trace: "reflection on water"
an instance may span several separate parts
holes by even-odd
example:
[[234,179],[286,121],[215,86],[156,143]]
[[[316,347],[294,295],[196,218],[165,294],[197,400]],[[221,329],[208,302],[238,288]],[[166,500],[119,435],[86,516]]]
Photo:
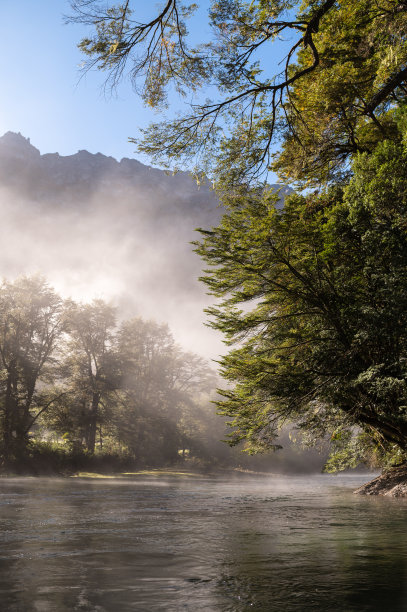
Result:
[[366,477],[317,476],[297,478],[278,477],[248,480],[192,478],[112,480],[45,479],[0,480],[0,610],[28,612],[160,610],[267,611],[407,611],[407,501],[356,496],[351,493]]

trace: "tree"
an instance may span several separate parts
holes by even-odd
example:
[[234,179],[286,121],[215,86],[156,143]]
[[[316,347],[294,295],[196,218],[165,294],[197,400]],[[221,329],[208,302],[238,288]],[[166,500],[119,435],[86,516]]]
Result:
[[70,401],[66,402],[68,414],[62,422],[65,426],[71,421],[71,431],[74,436],[80,436],[80,442],[84,441],[87,451],[92,455],[95,450],[97,432],[99,428],[99,440],[102,441],[102,427],[108,421],[110,404],[113,393],[118,387],[120,379],[114,347],[115,309],[101,300],[95,300],[90,304],[72,306],[69,318],[70,326],[70,340],[65,365]]
[[[173,86],[182,96],[191,93],[195,96],[187,113],[171,121],[153,124],[145,133],[139,147],[165,166],[194,161],[211,176],[229,184],[255,182],[265,177],[270,168],[278,171],[285,180],[320,182],[347,178],[350,158],[356,153],[372,151],[379,140],[396,137],[394,110],[405,102],[407,70],[407,3],[403,0],[348,0],[341,2],[330,0],[283,1],[279,0],[219,0],[211,2],[209,16],[212,37],[194,48],[190,44],[186,23],[197,8],[196,4],[186,5],[178,0],[166,0],[147,21],[138,18],[140,6],[135,0],[118,5],[109,3],[105,7],[96,0],[74,0],[72,20],[92,26],[92,34],[80,42],[80,48],[89,58],[88,68],[95,66],[107,72],[107,85],[115,88],[127,70],[146,103],[157,108],[165,107],[166,91]],[[207,87],[217,91],[214,100],[206,100]],[[270,57],[281,57],[282,61],[270,66]],[[275,143],[283,145],[280,153],[275,150]]]
[[117,351],[120,358],[122,378],[121,391],[121,407],[116,416],[117,435],[133,455],[147,462],[177,460],[179,450],[185,450],[197,434],[193,414],[198,411],[197,402],[199,395],[213,388],[213,373],[201,357],[183,352],[175,342],[167,326],[136,318],[122,323],[118,332]]
[[175,342],[167,326],[135,319],[116,325],[115,309],[101,300],[95,300],[89,304],[79,304],[61,299],[42,277],[20,278],[13,282],[4,281],[0,287],[0,459],[10,465],[36,470],[51,460],[57,469],[70,468],[75,461],[85,462],[87,455],[94,455],[97,445],[106,457],[120,462],[124,459],[152,464],[180,460],[179,452],[189,450],[193,456],[201,456],[206,440],[199,440],[207,429],[209,396],[214,386],[214,375],[204,360],[196,355],[185,353]]
[[154,456],[161,460],[177,457],[177,434],[174,414],[168,413],[173,408],[170,396],[172,389],[171,367],[174,348],[174,341],[166,326],[138,319],[122,322],[119,330],[117,344],[120,357],[123,380],[121,395],[121,406],[116,419],[117,438],[125,444],[131,454],[143,461],[154,461]]
[[[48,286],[45,280],[39,277],[28,278],[22,277],[13,282],[3,281],[0,290],[0,398],[2,414],[2,453],[6,460],[20,456],[27,450],[30,430],[41,414],[56,400],[56,396],[49,396],[45,391],[45,385],[52,381],[54,375],[56,343],[65,329],[64,304],[60,297]],[[42,382],[42,390],[38,387]]]
[[253,451],[273,447],[282,424],[293,423],[312,441],[330,436],[335,452],[330,467],[340,467],[374,454],[381,460],[405,458],[407,437],[407,153],[402,145],[384,140],[372,155],[360,154],[353,166],[354,177],[344,189],[336,186],[319,194],[291,195],[280,209],[276,207],[277,195],[259,190],[230,198],[228,211],[219,227],[202,233],[203,239],[196,249],[209,265],[204,279],[212,294],[221,300],[219,305],[209,309],[213,327],[224,332],[230,345],[237,344],[221,362],[223,376],[236,386],[222,391],[224,399],[218,403],[222,413],[232,418],[231,444],[247,441]]

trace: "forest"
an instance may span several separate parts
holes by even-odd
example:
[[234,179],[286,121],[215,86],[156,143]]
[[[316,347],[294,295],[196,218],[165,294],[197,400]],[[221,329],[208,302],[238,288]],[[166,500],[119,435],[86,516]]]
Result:
[[204,460],[222,453],[218,423],[211,401],[216,383],[215,373],[201,357],[183,351],[175,342],[167,326],[137,318],[118,322],[114,307],[99,299],[87,304],[62,299],[48,284],[44,277],[20,277],[13,282],[4,281],[0,287],[1,431],[0,451],[3,466],[26,470],[43,468],[66,470],[93,465],[118,467],[138,465],[161,466],[192,458]]
[[[219,360],[221,375],[226,381],[216,401],[220,413],[230,421],[229,443],[255,453],[279,448],[280,431],[292,426],[305,444],[330,444],[332,452],[326,468],[334,470],[365,463],[386,466],[406,461],[407,424],[405,286],[406,251],[406,95],[405,4],[392,0],[376,2],[256,2],[224,1],[212,3],[208,16],[211,35],[204,42],[191,45],[187,26],[201,7],[172,0],[151,11],[143,22],[136,17],[136,2],[104,7],[94,0],[72,0],[69,21],[86,26],[89,32],[77,45],[85,57],[84,71],[97,67],[106,74],[105,88],[116,89],[127,74],[146,103],[163,113],[163,119],[141,130],[138,149],[166,169],[192,168],[198,182],[210,177],[222,206],[223,218],[217,227],[203,230],[194,247],[207,266],[201,278],[216,301],[207,310],[210,326],[221,332],[231,350]],[[92,455],[96,449],[117,445],[134,456],[148,452],[134,448],[134,440],[154,438],[162,458],[199,452],[199,441],[212,418],[199,402],[209,401],[214,376],[199,358],[178,350],[163,329],[141,321],[115,326],[113,311],[103,304],[65,307],[55,297],[48,320],[53,332],[36,331],[35,351],[26,338],[22,358],[7,353],[9,328],[5,327],[3,356],[4,384],[3,452],[6,459],[20,454],[36,430],[62,437],[67,445]],[[167,120],[164,113],[174,89],[184,98],[188,93],[196,100],[174,119]],[[267,186],[270,171],[297,189],[281,206],[277,194]],[[143,337],[160,348],[138,370],[135,363],[144,358],[130,338]],[[267,64],[268,51],[285,54],[282,70]],[[211,83],[215,100],[201,98]],[[156,376],[154,401],[147,383]],[[162,361],[161,375],[155,373],[157,353]],[[140,405],[151,405],[148,417]]]
[[[332,451],[327,467],[333,470],[357,465],[361,461],[386,467],[406,462],[407,435],[406,308],[406,153],[407,5],[399,0],[358,1],[312,0],[301,2],[221,0],[210,4],[205,41],[195,41],[187,29],[205,3],[187,5],[177,0],[169,0],[143,20],[137,19],[137,2],[105,7],[92,0],[73,0],[71,21],[88,26],[88,34],[78,44],[85,57],[85,70],[97,67],[105,73],[105,87],[115,90],[127,74],[146,103],[163,114],[133,140],[141,151],[165,168],[192,168],[198,181],[209,175],[226,211],[219,226],[203,232],[195,247],[208,266],[202,278],[216,301],[207,310],[211,327],[222,332],[231,350],[221,360],[221,374],[227,381],[217,407],[231,420],[230,444],[248,443],[254,453],[278,447],[278,434],[289,422],[307,444],[330,440]],[[298,190],[279,207],[278,198],[268,186],[271,173]],[[174,90],[194,100],[177,113],[165,113]]]

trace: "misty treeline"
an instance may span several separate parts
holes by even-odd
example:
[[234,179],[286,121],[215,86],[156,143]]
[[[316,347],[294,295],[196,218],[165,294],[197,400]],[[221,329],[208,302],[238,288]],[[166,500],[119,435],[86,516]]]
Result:
[[4,280],[0,287],[0,364],[1,456],[4,465],[21,462],[25,464],[45,451],[90,457],[102,453],[130,458],[138,465],[162,465],[192,457],[204,459],[216,454],[215,447],[221,447],[222,427],[210,401],[216,381],[215,375],[206,362],[197,355],[184,352],[175,342],[167,326],[137,318],[118,322],[114,307],[99,299],[85,304],[62,299],[43,277],[20,277],[13,282]]

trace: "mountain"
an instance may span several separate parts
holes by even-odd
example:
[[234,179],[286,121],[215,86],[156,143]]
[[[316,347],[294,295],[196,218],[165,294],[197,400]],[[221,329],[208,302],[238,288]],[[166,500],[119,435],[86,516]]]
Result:
[[[168,323],[178,341],[191,351],[215,357],[222,348],[220,338],[202,325],[205,319],[203,310],[211,301],[197,279],[201,272],[201,261],[192,251],[190,241],[197,238],[195,227],[208,228],[218,223],[222,212],[215,195],[207,183],[198,187],[189,174],[182,172],[172,175],[145,165],[134,159],[124,158],[120,161],[100,153],[94,154],[82,149],[73,155],[62,156],[57,153],[42,154],[29,140],[20,134],[8,132],[0,138],[0,207],[1,211],[0,240],[3,247],[0,259],[0,274],[7,277],[38,272],[45,275],[57,290],[76,299],[90,300],[94,297],[102,297],[117,304],[120,314],[127,317],[138,315]],[[282,196],[291,190],[283,187]]]
[[18,133],[8,132],[0,138],[0,185],[13,189],[16,193],[29,197],[33,201],[44,203],[48,202],[56,206],[79,206],[88,203],[95,191],[109,192],[115,198],[125,196],[128,200],[132,199],[135,207],[140,206],[140,196],[144,199],[154,196],[154,208],[163,212],[169,207],[179,214],[181,210],[192,216],[202,217],[202,210],[207,213],[209,209],[203,202],[212,203],[212,212],[217,202],[207,183],[199,189],[188,173],[182,172],[172,175],[145,165],[134,159],[124,158],[120,161],[100,153],[94,154],[82,149],[73,155],[62,156],[57,153],[42,154],[30,143],[30,139]]
[[[87,201],[95,190],[106,189],[116,196],[120,196],[129,189],[128,197],[154,195],[156,209],[162,211],[171,208],[170,212],[182,216],[186,213],[197,218],[207,218],[216,221],[220,215],[212,217],[217,201],[207,182],[198,188],[189,173],[181,172],[171,175],[161,170],[149,167],[134,159],[124,158],[119,161],[102,153],[92,154],[85,150],[81,150],[71,156],[62,156],[57,153],[42,154],[31,144],[30,140],[19,133],[8,132],[0,138],[0,185],[10,187],[18,193],[29,196],[33,201],[51,202],[57,205],[80,205]],[[278,185],[270,186],[280,189],[283,197],[291,191],[289,187]]]

